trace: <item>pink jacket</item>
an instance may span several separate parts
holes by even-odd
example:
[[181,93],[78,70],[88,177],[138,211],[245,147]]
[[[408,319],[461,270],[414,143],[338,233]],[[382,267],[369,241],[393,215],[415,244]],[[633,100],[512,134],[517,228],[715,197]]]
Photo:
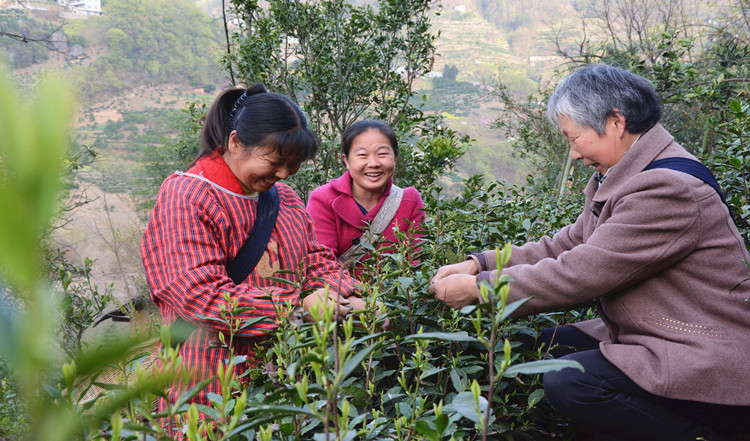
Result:
[[[363,214],[352,196],[350,173],[347,171],[340,177],[314,190],[310,195],[307,206],[314,223],[315,231],[319,242],[329,247],[337,257],[347,251],[363,233],[363,228],[373,221],[390,192],[390,181],[386,192],[381,197],[376,206],[367,214]],[[393,231],[394,225],[400,231],[405,231],[412,224],[418,227],[424,217],[424,205],[419,193],[414,187],[406,187],[404,193],[403,198],[395,216],[383,233],[384,238],[391,242],[396,241]]]
[[[513,248],[511,259],[501,273],[512,277],[509,302],[529,297],[533,298],[517,311],[516,315],[561,309],[598,299],[601,318],[580,323],[579,329],[600,340],[602,354],[642,388],[658,396],[728,405],[750,405],[750,304],[750,281],[733,288],[750,275],[746,262],[750,257],[726,207],[712,187],[685,173],[666,169],[642,170],[653,160],[669,157],[691,157],[660,124],[642,135],[599,186],[593,178],[585,189],[586,207],[576,221],[550,238]],[[492,280],[496,277],[495,252],[484,252]]]

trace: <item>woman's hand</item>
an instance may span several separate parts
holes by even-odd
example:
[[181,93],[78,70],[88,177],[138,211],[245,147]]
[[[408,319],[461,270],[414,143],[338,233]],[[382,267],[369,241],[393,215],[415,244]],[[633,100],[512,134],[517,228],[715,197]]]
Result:
[[[365,300],[360,297],[353,295],[348,298],[345,298],[334,291],[329,290],[326,298],[326,288],[320,288],[315,291],[303,299],[303,320],[307,322],[315,322],[316,320],[310,312],[314,304],[318,304],[323,307],[333,307],[337,308],[337,320],[342,323],[351,311],[366,311],[367,307]],[[391,329],[391,325],[390,320],[386,319],[381,328],[386,331]],[[380,317],[382,306],[381,302],[376,302],[376,317]]]
[[[352,296],[348,298],[353,312],[367,310],[366,301],[360,297]],[[375,317],[378,318],[382,315],[382,304],[380,301],[376,301],[375,304],[376,311],[375,312]],[[391,329],[391,324],[390,320],[386,318],[381,327],[382,331],[387,331]]]
[[[451,273],[438,279],[433,278],[427,291],[434,295],[437,299],[442,301],[454,309],[459,309],[473,303],[478,300],[477,291],[477,282],[476,275]],[[450,267],[462,264],[456,264],[441,268],[441,269]],[[476,267],[473,261],[468,261],[472,266]]]
[[349,300],[337,292],[326,288],[320,288],[305,297],[302,301],[302,305],[304,310],[303,315],[303,321],[312,322],[316,321],[311,312],[313,305],[317,304],[324,308],[335,308],[334,312],[336,317],[337,321],[341,322],[345,319],[347,314],[352,310],[351,296]]
[[459,274],[470,275],[477,275],[479,271],[474,259],[469,259],[462,262],[457,263],[440,267],[431,280],[430,285],[431,285],[442,279],[451,275]]

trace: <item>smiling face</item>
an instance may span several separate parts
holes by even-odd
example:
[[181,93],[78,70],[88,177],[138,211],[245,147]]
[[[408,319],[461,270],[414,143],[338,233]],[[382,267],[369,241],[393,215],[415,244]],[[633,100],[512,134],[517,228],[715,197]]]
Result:
[[616,110],[613,115],[609,117],[605,125],[605,132],[602,136],[591,127],[578,125],[571,119],[563,115],[558,118],[558,125],[563,135],[570,145],[570,155],[575,160],[582,160],[584,165],[594,167],[596,171],[604,174],[622,159],[632,143],[631,136],[625,130],[625,118]]
[[380,197],[385,190],[386,185],[394,174],[396,162],[396,155],[388,137],[376,129],[371,129],[363,132],[353,139],[348,156],[343,154],[343,159],[352,179],[352,191],[355,197],[366,194],[372,197]]
[[222,156],[230,169],[240,182],[246,194],[268,191],[277,181],[285,179],[293,175],[299,170],[301,163],[297,160],[286,160],[280,156],[274,147],[264,147],[246,148],[233,131],[230,135],[227,149]]

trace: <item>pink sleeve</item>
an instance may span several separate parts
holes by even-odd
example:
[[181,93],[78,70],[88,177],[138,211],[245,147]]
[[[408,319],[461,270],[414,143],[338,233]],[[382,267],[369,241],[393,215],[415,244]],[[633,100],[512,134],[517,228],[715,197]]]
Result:
[[[420,227],[425,217],[424,208],[424,204],[418,191],[412,187],[415,194],[415,202],[413,205],[412,212],[409,220],[413,223],[414,227],[418,231],[422,230]],[[422,237],[422,234],[418,233],[416,237]]]

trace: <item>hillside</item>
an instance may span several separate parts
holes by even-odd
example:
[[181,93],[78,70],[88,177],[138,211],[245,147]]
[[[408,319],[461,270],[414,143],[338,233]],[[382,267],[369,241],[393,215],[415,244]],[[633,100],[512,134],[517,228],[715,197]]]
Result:
[[[83,56],[76,58],[66,57],[59,53],[51,53],[45,62],[20,69],[16,72],[30,80],[41,70],[49,68],[68,71],[72,80],[83,87],[80,124],[86,126],[80,142],[89,143],[96,139],[96,128],[92,123],[117,122],[120,112],[114,108],[106,108],[127,99],[129,110],[156,108],[180,108],[175,103],[181,96],[164,97],[159,104],[144,95],[141,104],[138,100],[142,93],[150,94],[154,88],[198,90],[200,85],[213,84],[205,96],[212,96],[225,76],[217,60],[223,45],[220,21],[208,17],[221,15],[221,2],[214,0],[198,0],[193,3],[202,9],[205,17],[200,25],[160,26],[149,19],[169,12],[168,2],[156,3],[163,11],[148,11],[145,0],[130,2],[111,0],[105,4],[105,16],[73,20],[66,23],[64,28],[71,43],[82,43]],[[451,127],[476,139],[474,147],[458,165],[462,173],[487,173],[498,179],[520,182],[524,175],[503,146],[500,133],[489,126],[498,114],[488,93],[498,75],[521,95],[535,90],[539,71],[519,49],[518,29],[511,46],[508,33],[496,27],[471,0],[444,0],[433,18],[433,29],[440,31],[433,71],[440,73],[448,64],[458,68],[457,85],[438,84],[427,78],[417,84],[426,98],[426,109],[445,114]],[[191,29],[190,36],[204,42],[207,36],[199,37],[197,29],[211,21],[213,36],[209,38],[215,55],[197,65],[193,55],[175,62],[163,55],[177,53],[200,54],[207,46],[199,42],[197,49],[176,47],[174,42],[184,39],[174,29]],[[153,40],[144,52],[128,54],[135,49],[128,35],[140,35]],[[164,43],[160,43],[161,36],[144,34],[145,29],[171,29]],[[535,39],[527,39],[527,44],[541,47]],[[136,16],[137,20],[121,19],[129,14]],[[202,72],[204,77],[198,77],[189,72]],[[162,20],[166,23],[177,22],[171,19]],[[204,76],[213,70],[214,75]]]
[[[221,46],[221,23],[208,17],[220,15],[220,1],[195,1],[203,10],[201,17],[196,12],[175,14],[176,9],[166,0],[136,1],[108,0],[104,12],[115,10],[116,14],[66,21],[65,28],[70,43],[82,44],[83,56],[68,58],[62,53],[50,52],[44,63],[31,64],[15,72],[30,81],[46,69],[66,71],[73,81],[84,86],[77,124],[77,144],[99,150],[99,158],[81,178],[71,197],[85,197],[94,201],[75,213],[70,224],[57,238],[60,247],[71,250],[73,262],[88,257],[95,259],[94,279],[115,283],[117,295],[125,298],[142,285],[138,246],[144,213],[137,211],[129,195],[140,185],[139,166],[144,145],[161,143],[174,135],[174,124],[186,102],[211,100],[225,75],[217,61],[218,55],[206,58],[206,48],[211,47],[219,55]],[[433,28],[441,31],[433,70],[440,73],[448,65],[455,65],[459,71],[454,82],[427,78],[418,83],[419,93],[426,96],[426,110],[443,114],[448,125],[476,140],[459,164],[459,174],[486,173],[497,179],[520,183],[528,170],[512,157],[499,131],[490,126],[498,114],[495,101],[489,92],[495,75],[502,74],[504,80],[526,94],[536,87],[532,77],[538,73],[529,66],[526,57],[515,53],[506,33],[496,27],[476,10],[471,1],[447,0],[433,18]],[[163,58],[171,50],[190,55],[182,58]],[[196,72],[213,73],[205,77],[189,77],[186,72]],[[160,5],[158,14],[145,8],[149,4]],[[191,30],[185,33],[168,32],[172,27]],[[147,43],[133,46],[134,35]],[[197,55],[202,55],[202,65],[194,68]],[[195,24],[180,23],[190,17]],[[190,46],[173,39],[192,41]],[[147,32],[156,27],[160,32]]]
[[438,55],[435,65],[435,70],[441,71],[444,64],[454,64],[458,66],[461,79],[475,81],[487,80],[497,73],[497,67],[522,62],[518,58],[512,55],[505,35],[467,5],[456,1],[452,7],[446,2],[443,12],[435,17],[433,21],[434,28],[440,30],[440,37],[438,41]]
[[[487,20],[470,0],[450,0],[442,2],[442,10],[433,17],[433,26],[441,32],[437,44],[437,54],[433,71],[442,73],[445,66],[452,65],[459,69],[455,82],[427,79],[419,84],[420,91],[427,97],[425,107],[431,111],[444,114],[447,125],[459,132],[471,136],[475,141],[465,156],[459,161],[458,171],[463,174],[483,173],[496,179],[513,183],[521,183],[529,170],[524,163],[512,157],[512,150],[506,143],[501,131],[492,127],[492,123],[498,116],[498,103],[491,93],[494,85],[499,79],[523,96],[536,90],[536,82],[532,79],[542,74],[544,66],[530,65],[529,58],[530,54],[522,55],[513,52],[507,33]],[[544,44],[529,39],[536,47],[543,48]],[[538,52],[546,55],[552,52]]]

